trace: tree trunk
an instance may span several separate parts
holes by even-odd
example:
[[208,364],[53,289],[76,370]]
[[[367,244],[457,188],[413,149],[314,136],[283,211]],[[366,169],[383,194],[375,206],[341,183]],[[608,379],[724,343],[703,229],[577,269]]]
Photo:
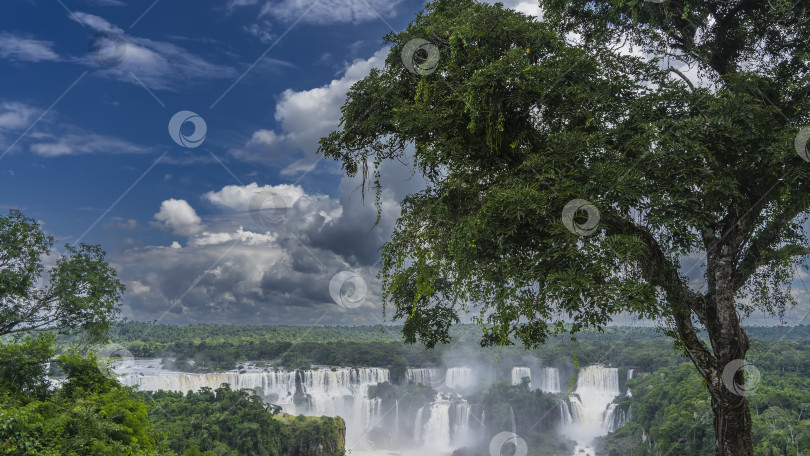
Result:
[[752,423],[746,397],[756,385],[747,384],[745,376],[745,357],[750,345],[738,315],[735,297],[734,280],[735,269],[734,262],[736,250],[726,246],[716,249],[707,247],[707,267],[708,293],[699,301],[693,301],[691,311],[696,313],[705,326],[711,347],[711,353],[697,338],[695,329],[691,324],[691,315],[681,318],[678,328],[681,336],[687,335],[686,347],[692,354],[693,361],[702,373],[710,395],[713,413],[717,456],[753,456]]
[[720,245],[719,249],[707,249],[707,273],[709,292],[706,327],[714,355],[714,365],[709,371],[711,375],[711,384],[708,389],[711,396],[717,449],[716,456],[753,456],[753,451],[751,417],[746,398],[750,393],[747,389],[743,366],[745,357],[749,348],[749,340],[741,324],[735,297],[736,291],[734,287],[736,270],[735,265],[736,252],[742,243],[740,222],[735,222],[730,229],[725,230],[728,235]]
[[710,388],[711,400],[714,417],[714,426],[716,438],[716,456],[753,456],[753,445],[751,437],[751,417],[746,398],[734,393],[724,386],[721,381],[720,390],[712,391],[716,388]]

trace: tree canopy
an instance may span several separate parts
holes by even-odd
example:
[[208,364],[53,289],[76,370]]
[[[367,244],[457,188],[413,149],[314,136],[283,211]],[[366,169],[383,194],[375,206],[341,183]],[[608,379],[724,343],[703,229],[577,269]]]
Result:
[[[383,67],[352,86],[342,110],[341,127],[320,141],[320,153],[339,160],[349,175],[371,171],[379,193],[378,164],[389,159],[407,160],[427,179],[427,189],[407,196],[391,239],[383,248],[381,273],[385,300],[404,321],[404,339],[432,346],[448,340],[450,327],[462,313],[474,312],[483,329],[482,343],[537,345],[572,321],[574,330],[607,324],[619,311],[661,320],[699,370],[712,397],[719,455],[751,455],[750,420],[745,402],[728,389],[722,378],[725,367],[745,356],[749,346],[740,318],[758,309],[778,314],[794,303],[789,287],[795,270],[809,253],[803,226],[810,203],[810,167],[796,137],[808,122],[808,1],[790,2],[667,0],[660,3],[629,0],[543,0],[544,18],[538,21],[502,7],[463,1],[440,0],[428,4],[403,32],[385,36],[392,48]],[[698,85],[677,68],[678,62],[693,65],[705,79]],[[744,384],[743,372],[736,372],[732,381]],[[701,329],[708,333],[708,345],[698,336]],[[628,45],[648,56],[626,52]]]
[[125,288],[118,278],[115,270],[106,263],[105,254],[98,245],[80,244],[76,246],[66,245],[64,254],[58,256],[54,265],[46,271],[45,264],[46,258],[52,254],[53,237],[45,235],[36,221],[24,216],[19,210],[10,210],[7,216],[0,216],[0,336],[35,331],[52,331],[62,333],[82,333],[91,341],[101,339],[118,312],[118,302]]

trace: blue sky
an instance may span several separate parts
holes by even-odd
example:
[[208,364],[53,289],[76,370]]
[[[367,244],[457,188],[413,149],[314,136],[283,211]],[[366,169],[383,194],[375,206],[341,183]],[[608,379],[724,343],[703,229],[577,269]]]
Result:
[[[410,0],[210,0],[206,1],[146,0],[5,0],[0,7],[0,209],[17,208],[40,221],[59,246],[69,242],[101,243],[127,286],[122,315],[131,319],[181,323],[359,324],[381,322],[376,251],[390,233],[402,198],[425,184],[401,165],[385,164],[381,170],[385,187],[380,225],[371,231],[377,209],[361,203],[357,180],[344,177],[337,164],[314,155],[318,139],[336,127],[347,89],[374,67],[380,67],[388,51],[380,42],[386,33],[403,29],[424,3]],[[198,133],[186,122],[173,139],[169,132],[170,119],[182,110],[194,113],[205,122],[205,136],[198,147],[185,147],[174,140]],[[335,277],[357,287],[342,270],[357,274],[369,288],[363,303],[335,304]],[[539,10],[533,2],[506,1],[506,5],[536,16]],[[251,217],[250,206],[257,194],[274,196],[259,203],[265,217]],[[89,52],[92,42],[101,46],[98,53]]]
[[[335,127],[347,88],[384,60],[381,38],[390,30],[401,30],[424,4],[420,2],[328,0],[318,2],[238,0],[201,2],[90,0],[35,1],[11,0],[0,6],[0,208],[18,208],[40,221],[61,246],[67,242],[101,243],[128,286],[123,313],[130,318],[179,322],[214,321],[285,323],[375,322],[374,287],[369,291],[367,312],[335,305],[329,293],[330,278],[342,270],[358,271],[372,283],[377,248],[388,233],[396,210],[395,198],[418,186],[405,170],[390,170],[402,177],[389,196],[385,223],[371,233],[375,208],[362,205],[354,182],[341,175],[338,165],[314,155],[317,139]],[[282,194],[287,214],[284,227],[259,226],[247,212],[251,197],[262,190]],[[168,131],[169,120],[179,111],[193,111],[204,120],[207,131],[201,146],[189,149],[175,143]],[[111,37],[118,37],[124,44],[116,58]],[[89,50],[91,42],[101,43],[98,60]],[[190,135],[194,127],[185,123],[181,134]]]

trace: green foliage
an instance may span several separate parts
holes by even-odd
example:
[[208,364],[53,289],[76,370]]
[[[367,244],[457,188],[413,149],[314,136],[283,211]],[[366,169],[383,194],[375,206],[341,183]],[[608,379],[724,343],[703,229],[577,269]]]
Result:
[[103,362],[94,353],[90,352],[85,356],[73,351],[69,353],[59,355],[57,364],[60,369],[65,375],[64,383],[61,388],[61,393],[68,396],[75,397],[89,392],[104,393],[120,387],[119,382],[114,378],[109,377],[105,375],[106,369],[102,373]]
[[315,417],[294,417],[279,415],[278,407],[262,403],[261,398],[248,390],[233,391],[225,384],[215,390],[204,388],[197,392],[190,392],[186,395],[170,392],[142,392],[137,394],[143,401],[151,406],[150,418],[173,452],[186,456],[212,453],[218,456],[344,456],[345,424],[341,418]]
[[[17,385],[5,383],[0,391],[0,454],[6,455],[79,456],[88,454],[106,456],[132,455],[137,456],[155,456],[167,454],[154,432],[152,423],[147,420],[147,406],[135,398],[129,388],[122,387],[116,380],[103,377],[94,358],[84,358],[74,354],[59,357],[58,362],[67,374],[64,388],[57,389],[51,394],[41,394],[37,397],[22,396],[13,392],[21,390],[23,385],[34,385],[31,389],[36,392],[47,388],[47,383],[40,372],[33,372],[31,377],[16,377]],[[37,350],[47,350],[49,347],[39,346]],[[44,344],[49,338],[42,336],[41,340]]]
[[[564,228],[560,215],[567,201],[584,196],[595,201],[600,193],[598,174],[614,180],[620,174],[617,151],[610,150],[626,132],[614,119],[622,119],[645,92],[640,81],[621,73],[632,70],[642,75],[654,71],[636,59],[570,47],[549,26],[510,10],[468,1],[438,1],[429,4],[404,32],[385,37],[393,45],[383,71],[374,71],[352,88],[343,109],[343,128],[320,141],[323,155],[341,160],[350,175],[358,163],[403,157],[405,143],[416,144],[414,164],[430,183],[426,190],[407,196],[392,239],[383,249],[382,273],[386,302],[395,305],[394,318],[405,318],[404,335],[407,342],[422,340],[429,347],[448,340],[448,330],[460,311],[480,311],[485,325],[482,343],[508,345],[515,338],[532,348],[563,327],[563,314],[574,320],[573,330],[606,324],[610,314],[624,310],[656,313],[643,305],[651,301],[655,291],[630,274],[620,278],[613,277],[621,258],[638,256],[642,245],[632,234],[619,231],[590,240],[573,235]],[[441,52],[441,69],[430,76],[416,77],[401,65],[400,54],[405,43],[420,36],[434,39]],[[615,163],[610,169],[600,165],[603,160]]]
[[54,355],[53,345],[54,335],[44,334],[36,338],[27,337],[22,344],[4,344],[0,341],[0,391],[18,399],[25,397],[40,399],[44,398],[48,392],[48,385],[46,377],[46,363],[50,361]]
[[289,456],[345,456],[345,440],[346,430],[345,423],[342,418],[293,416],[289,415],[281,415],[280,420],[285,429],[284,440],[282,447],[282,454]]
[[81,333],[86,340],[92,342],[102,339],[118,312],[118,302],[124,290],[124,285],[117,278],[116,271],[105,262],[105,254],[98,246],[82,244],[75,246],[66,245],[64,254],[57,259],[54,267],[47,271],[48,283],[42,288],[38,288],[38,282],[42,279],[44,270],[42,258],[49,253],[53,243],[52,237],[43,234],[38,223],[16,210],[10,210],[7,216],[0,216],[0,336],[37,331],[51,331],[63,333]]
[[149,416],[166,440],[170,449],[179,455],[190,450],[203,452],[212,451],[221,456],[252,455],[280,455],[282,436],[282,426],[272,415],[258,397],[245,390],[239,391],[232,391],[227,384],[215,390],[204,388],[198,392],[191,392],[187,395],[172,392],[138,393],[140,398],[151,407]]
[[[631,418],[626,426],[604,439],[601,455],[650,456],[664,454],[711,454],[715,448],[710,401],[699,376],[691,365],[687,363],[676,367],[668,367],[629,381],[627,385],[633,392],[633,397],[621,399],[620,407],[632,407]],[[794,373],[765,370],[763,366],[758,366],[762,375],[762,381],[749,399],[753,423],[754,454],[758,456],[810,456],[810,397],[810,380],[805,376]]]
[[[665,368],[645,376],[642,380],[630,380],[627,385],[633,392],[633,399],[623,399],[623,406],[632,405],[632,417],[628,424],[608,440],[622,442],[623,436],[633,435],[632,445],[615,444],[626,454],[642,455],[663,453],[682,454],[711,454],[714,450],[714,433],[711,426],[712,418],[709,396],[692,366],[684,364],[677,367]],[[649,436],[647,445],[638,445],[642,431]]]

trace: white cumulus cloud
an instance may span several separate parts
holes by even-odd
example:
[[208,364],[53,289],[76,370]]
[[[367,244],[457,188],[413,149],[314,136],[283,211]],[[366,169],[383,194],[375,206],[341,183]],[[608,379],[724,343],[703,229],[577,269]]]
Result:
[[250,201],[258,194],[264,192],[272,193],[279,196],[286,204],[286,207],[291,207],[305,194],[303,189],[297,185],[282,184],[273,186],[269,185],[259,186],[256,182],[244,186],[234,185],[229,185],[224,187],[218,191],[212,191],[205,194],[204,198],[218,206],[240,212],[247,212],[249,209]]
[[185,200],[170,199],[162,202],[159,212],[154,215],[154,218],[160,222],[159,226],[163,227],[170,230],[175,234],[183,236],[191,236],[202,232],[205,228],[196,212]]
[[353,84],[369,74],[372,68],[381,68],[390,48],[386,47],[377,51],[369,59],[358,59],[348,66],[342,76],[321,87],[300,91],[288,89],[283,92],[276,106],[275,119],[281,126],[281,132],[265,129],[256,130],[244,148],[230,151],[230,154],[236,158],[249,161],[276,159],[283,155],[279,152],[285,149],[301,150],[305,155],[286,167],[282,174],[293,175],[309,169],[320,157],[315,154],[319,139],[338,127],[341,113],[340,108],[345,101],[347,92]]

